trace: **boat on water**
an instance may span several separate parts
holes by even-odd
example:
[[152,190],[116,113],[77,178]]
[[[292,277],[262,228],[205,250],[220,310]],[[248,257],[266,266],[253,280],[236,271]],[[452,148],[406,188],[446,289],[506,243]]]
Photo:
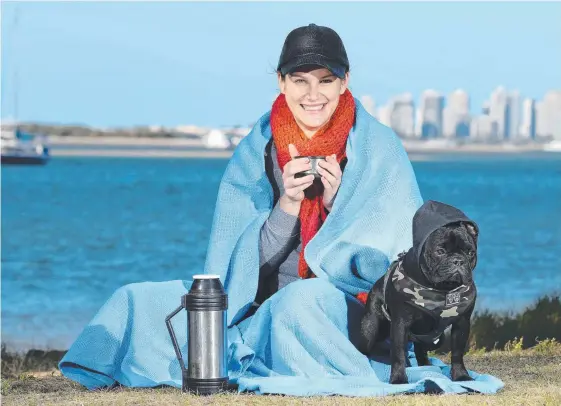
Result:
[[555,141],[550,141],[549,143],[544,145],[543,150],[549,152],[561,152],[561,140],[553,140]]
[[13,130],[1,130],[1,164],[22,165],[43,165],[47,163],[50,157],[48,145],[44,136],[27,133],[17,128]]

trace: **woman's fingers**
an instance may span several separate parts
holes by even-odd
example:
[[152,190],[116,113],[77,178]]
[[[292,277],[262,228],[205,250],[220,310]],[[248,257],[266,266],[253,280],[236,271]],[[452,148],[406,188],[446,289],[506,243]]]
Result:
[[335,188],[338,184],[338,180],[335,176],[325,169],[322,168],[318,168],[318,173],[322,176],[322,180],[325,180],[324,185],[329,187],[331,188]]
[[333,156],[328,156],[326,160],[325,161],[321,160],[318,162],[318,166],[323,169],[325,170],[335,177],[340,179],[342,176],[342,171],[340,165],[337,161]]
[[[313,184],[313,174],[312,176],[312,180],[307,180],[297,186],[285,187],[285,193],[293,198],[300,197],[302,198],[300,200],[304,198],[303,191]],[[305,178],[300,178],[303,179],[309,178],[307,177]]]
[[289,153],[292,159],[293,159],[300,154],[299,153],[295,145],[293,144],[289,144],[288,149],[289,147]]
[[283,169],[283,173],[287,178],[293,176],[298,173],[304,171],[311,169],[311,164],[307,158],[298,158],[292,160],[287,163]]
[[292,176],[286,179],[287,180],[283,183],[285,184],[285,188],[295,188],[305,184],[312,183],[313,183],[314,177],[313,175],[307,175],[307,176],[300,178],[296,178]]

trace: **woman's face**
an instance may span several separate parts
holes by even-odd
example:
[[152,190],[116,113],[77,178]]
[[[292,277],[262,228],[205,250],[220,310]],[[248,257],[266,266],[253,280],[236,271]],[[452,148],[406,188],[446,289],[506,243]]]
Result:
[[348,83],[349,76],[348,72],[343,80],[332,74],[328,69],[322,68],[312,70],[307,70],[286,75],[284,79],[279,74],[278,78],[280,91],[285,95],[286,101],[297,123],[307,136],[310,137],[325,124],[328,122],[338,105],[340,96],[346,91]]

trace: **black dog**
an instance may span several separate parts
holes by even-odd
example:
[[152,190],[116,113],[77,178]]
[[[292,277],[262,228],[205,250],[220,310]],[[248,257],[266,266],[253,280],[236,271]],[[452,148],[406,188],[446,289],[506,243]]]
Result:
[[406,371],[406,348],[409,341],[413,341],[415,355],[419,365],[430,365],[426,352],[441,346],[444,330],[451,325],[451,376],[454,381],[471,380],[463,361],[470,330],[470,320],[476,299],[476,290],[472,276],[477,260],[478,226],[457,208],[434,201],[428,201],[418,209],[413,219],[413,247],[406,253],[400,254],[398,259],[391,264],[385,276],[376,282],[369,293],[361,325],[359,350],[369,357],[374,354],[376,344],[390,338],[390,349],[391,369],[390,384],[407,383]]

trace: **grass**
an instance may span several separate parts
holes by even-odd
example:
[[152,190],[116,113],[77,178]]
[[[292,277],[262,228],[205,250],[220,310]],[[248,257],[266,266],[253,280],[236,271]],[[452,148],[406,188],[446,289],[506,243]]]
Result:
[[[209,397],[200,397],[182,394],[179,389],[167,387],[152,389],[131,389],[123,387],[93,391],[88,391],[81,386],[61,376],[56,366],[65,352],[32,350],[24,354],[9,352],[3,345],[1,358],[2,383],[1,388],[2,404],[9,405],[205,405],[213,404],[222,405],[236,404],[269,406],[278,404],[323,405],[333,404],[344,405],[452,405],[561,405],[561,297],[542,297],[533,306],[518,314],[496,314],[485,312],[473,316],[469,350],[466,354],[466,365],[468,369],[496,376],[505,382],[505,388],[496,395],[403,395],[380,398],[322,397],[307,398],[282,396],[260,396],[249,394],[228,394]],[[432,353],[446,362],[450,362],[449,352]]]
[[[553,340],[542,343],[540,348],[521,349],[514,342],[508,351],[470,352],[466,357],[466,364],[469,369],[497,376],[505,382],[505,388],[496,395],[400,395],[381,398],[317,397],[310,398],[279,396],[259,396],[251,394],[232,394],[209,397],[200,397],[182,394],[180,390],[175,388],[139,389],[119,388],[88,391],[79,385],[61,376],[58,371],[38,373],[22,373],[19,377],[2,379],[2,404],[7,405],[170,405],[227,405],[234,404],[270,406],[283,404],[304,405],[390,405],[478,405],[482,404],[495,405],[561,405],[561,344]],[[443,360],[448,361],[448,356],[441,356]]]
[[[487,351],[505,349],[515,341],[519,341],[517,345],[524,349],[531,348],[548,339],[555,339],[561,343],[561,295],[541,297],[532,305],[518,313],[494,313],[487,310],[477,312],[472,316],[469,347]],[[446,340],[443,346],[439,349],[440,353],[446,353],[450,351],[450,340]]]

